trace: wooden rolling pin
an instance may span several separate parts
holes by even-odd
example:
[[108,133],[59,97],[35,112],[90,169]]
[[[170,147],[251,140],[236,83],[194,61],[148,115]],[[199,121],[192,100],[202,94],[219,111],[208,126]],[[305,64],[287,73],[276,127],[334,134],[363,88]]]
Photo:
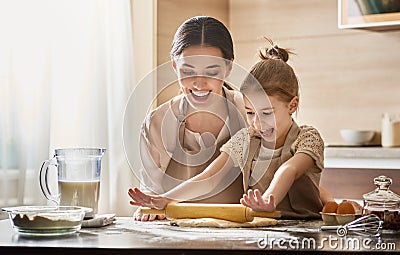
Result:
[[256,217],[279,218],[281,215],[279,211],[268,212],[264,212],[254,211],[251,209],[240,204],[217,204],[195,203],[172,203],[167,205],[165,209],[161,210],[144,207],[141,208],[141,214],[164,214],[169,219],[196,218],[214,218],[226,220],[243,223],[244,222],[250,222]]

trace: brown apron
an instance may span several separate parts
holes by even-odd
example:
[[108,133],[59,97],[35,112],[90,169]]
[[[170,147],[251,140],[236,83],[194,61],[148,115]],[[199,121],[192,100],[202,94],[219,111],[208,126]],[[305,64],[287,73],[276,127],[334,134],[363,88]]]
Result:
[[[233,135],[243,127],[244,123],[239,118],[238,113],[233,103],[233,93],[224,93],[228,111],[229,121],[228,123],[229,131],[223,127],[220,132],[226,132],[226,136],[218,142],[214,141],[213,145],[203,148],[196,142],[192,142],[185,141],[185,132],[188,132],[185,127],[187,102],[183,96],[180,102],[178,115],[179,129],[179,141],[177,141],[176,148],[173,153],[171,159],[165,172],[166,174],[162,182],[163,189],[167,191],[179,184],[182,180],[186,180],[202,172],[220,153],[219,148],[230,139],[229,133]],[[226,182],[222,181],[216,188],[207,194],[187,202],[208,203],[238,203],[243,194],[242,181],[242,176],[239,168],[233,168],[225,179],[233,181],[227,188],[223,187]]]
[[[262,194],[267,190],[273,178],[275,173],[279,167],[293,156],[291,152],[291,146],[295,141],[300,131],[300,129],[294,121],[288,134],[282,149],[281,156],[266,160],[257,159],[261,145],[261,138],[253,136],[250,140],[249,152],[246,163],[243,169],[243,187],[246,192],[249,188],[254,189],[259,189]],[[277,206],[277,210],[281,211],[284,218],[319,218],[321,217],[319,213],[322,209],[322,202],[320,198],[319,188],[315,186],[310,177],[304,174],[295,181],[282,201]],[[252,176],[253,168],[255,171],[265,169],[266,165],[268,168],[259,180],[255,180]]]

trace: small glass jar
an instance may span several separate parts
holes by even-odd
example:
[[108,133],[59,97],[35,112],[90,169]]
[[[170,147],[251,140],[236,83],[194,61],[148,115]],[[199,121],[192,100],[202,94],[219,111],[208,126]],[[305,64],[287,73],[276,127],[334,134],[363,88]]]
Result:
[[392,183],[392,179],[385,176],[380,176],[375,178],[374,179],[374,183],[377,187],[374,191],[367,193],[363,195],[364,203],[363,211],[363,215],[372,214],[376,214],[383,222],[383,229],[400,229],[400,196],[389,189],[389,188]]

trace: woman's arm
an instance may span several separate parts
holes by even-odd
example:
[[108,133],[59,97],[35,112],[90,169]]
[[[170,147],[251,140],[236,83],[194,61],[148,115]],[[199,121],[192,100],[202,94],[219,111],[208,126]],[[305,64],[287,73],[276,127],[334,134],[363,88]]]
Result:
[[166,198],[175,200],[180,201],[184,201],[195,198],[208,193],[216,187],[233,167],[233,162],[227,153],[221,151],[221,154],[203,171],[199,174],[182,183],[169,191],[161,195]]
[[139,174],[141,185],[141,190],[145,189],[151,194],[160,194],[165,192],[162,185],[165,176],[164,174],[166,171],[171,160],[171,156],[175,150],[179,139],[179,132],[180,124],[177,120],[179,102],[181,97],[178,96],[164,103],[146,115],[141,127],[140,134],[139,148],[140,150],[140,159],[143,166]]
[[306,171],[314,165],[314,159],[308,155],[304,153],[296,153],[295,155],[279,167],[273,178],[271,183],[268,188],[262,196],[258,190],[255,191],[249,190],[247,194],[245,194],[241,200],[242,204],[251,208],[256,211],[271,211],[275,210],[277,204],[281,202],[293,184],[295,180],[302,176]]
[[[170,154],[176,143],[178,131],[177,122],[173,112],[173,101],[164,103],[164,104],[148,114],[142,124],[141,128],[139,145],[140,147],[140,158],[143,168],[137,170],[137,176],[140,181],[140,190],[146,194],[159,194],[165,192],[161,184],[164,178],[166,169],[171,159]],[[133,216],[135,220],[146,221],[151,221],[157,218],[159,219],[163,219],[164,215],[142,214],[139,207],[135,212]],[[168,135],[163,134],[163,125],[167,125],[169,130]],[[129,193],[134,193],[133,189],[129,189]]]
[[169,202],[175,202],[184,201],[195,198],[208,193],[218,185],[231,169],[234,165],[233,162],[227,153],[223,152],[203,171],[203,172],[183,182],[179,185],[164,194],[158,195],[149,195],[145,194],[136,188],[127,192],[132,199],[131,204],[150,207],[159,209],[163,209]]

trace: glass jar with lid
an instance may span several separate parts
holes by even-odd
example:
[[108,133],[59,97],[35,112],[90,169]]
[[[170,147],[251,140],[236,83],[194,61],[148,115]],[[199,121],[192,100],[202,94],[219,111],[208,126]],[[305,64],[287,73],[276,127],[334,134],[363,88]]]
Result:
[[364,202],[363,215],[372,214],[376,214],[380,219],[384,221],[383,226],[384,229],[400,229],[400,196],[389,189],[389,188],[392,183],[392,179],[385,176],[381,176],[374,178],[374,183],[377,187],[374,191],[367,193],[363,195]]

